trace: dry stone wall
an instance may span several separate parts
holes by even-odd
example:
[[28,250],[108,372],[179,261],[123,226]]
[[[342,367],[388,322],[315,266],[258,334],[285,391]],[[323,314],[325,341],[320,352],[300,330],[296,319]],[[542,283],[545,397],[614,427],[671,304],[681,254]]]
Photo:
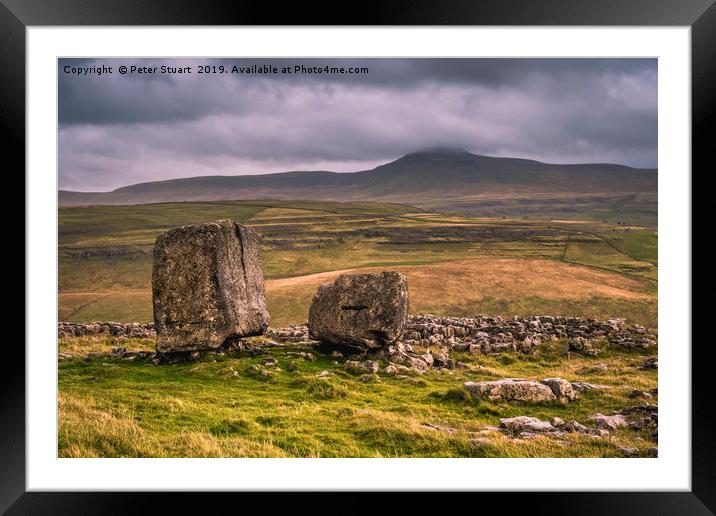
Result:
[[[508,318],[479,316],[467,318],[418,315],[408,316],[402,342],[411,346],[420,345],[438,349],[488,354],[504,351],[527,351],[547,340],[567,339],[571,350],[578,352],[577,346],[590,346],[594,340],[605,339],[609,344],[629,348],[649,348],[656,345],[657,333],[636,324],[631,326],[620,319],[604,321],[574,317],[540,316],[525,318]],[[153,324],[102,322],[83,324],[60,322],[58,328],[58,337],[110,336],[132,338],[152,338],[156,335]],[[269,328],[266,333],[267,337],[288,342],[311,342],[307,325],[292,325],[279,328]]]

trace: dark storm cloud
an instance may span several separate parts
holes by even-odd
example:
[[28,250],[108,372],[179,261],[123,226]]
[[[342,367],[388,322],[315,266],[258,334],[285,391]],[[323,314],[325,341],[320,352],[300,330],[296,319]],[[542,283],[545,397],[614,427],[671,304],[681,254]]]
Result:
[[[531,158],[555,162],[615,162],[644,167],[656,167],[657,119],[657,60],[647,59],[334,59],[106,60],[59,60],[60,186],[65,188],[106,189],[137,182],[195,175],[257,173],[301,169],[357,170],[370,167],[422,147],[438,145],[461,146],[478,153]],[[342,75],[310,74],[247,75],[243,74],[197,75],[118,75],[118,65],[171,66],[223,65],[227,67],[253,65],[292,66],[298,63],[308,66],[368,67],[368,74]],[[115,74],[77,76],[64,73],[64,66],[91,66],[104,64],[114,66]]]

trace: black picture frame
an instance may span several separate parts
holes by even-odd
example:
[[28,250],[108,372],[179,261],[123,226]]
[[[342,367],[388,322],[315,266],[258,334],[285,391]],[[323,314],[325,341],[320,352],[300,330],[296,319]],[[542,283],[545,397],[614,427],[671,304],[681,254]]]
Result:
[[[716,7],[713,0],[459,0],[432,2],[425,0],[378,1],[328,6],[290,2],[278,7],[270,2],[166,0],[0,0],[0,125],[4,132],[4,159],[10,158],[18,171],[25,168],[25,29],[30,26],[97,25],[434,25],[691,26],[692,62],[692,170],[700,169],[703,173],[716,170],[709,129],[716,111]],[[509,510],[525,509],[538,514],[713,514],[716,510],[716,472],[713,449],[714,412],[711,403],[709,343],[704,346],[692,346],[692,490],[688,492],[479,493],[473,496],[478,510],[509,501]],[[4,354],[5,362],[12,361],[2,374],[2,420],[0,444],[0,509],[8,514],[121,514],[153,511],[151,502],[158,501],[166,511],[192,512],[206,509],[206,496],[211,496],[212,504],[237,501],[231,497],[240,496],[243,508],[260,503],[261,494],[190,494],[25,492],[25,357],[21,348]],[[413,496],[402,509],[410,511],[410,503],[425,504],[424,496]],[[360,503],[343,502],[341,513],[359,509]],[[320,511],[320,505],[304,498],[304,507]],[[457,509],[464,502],[452,497],[449,505]],[[684,335],[684,347],[696,336],[696,327],[693,335]],[[275,497],[268,502],[275,511]],[[324,509],[338,509],[330,503]],[[377,499],[371,505],[382,505]]]

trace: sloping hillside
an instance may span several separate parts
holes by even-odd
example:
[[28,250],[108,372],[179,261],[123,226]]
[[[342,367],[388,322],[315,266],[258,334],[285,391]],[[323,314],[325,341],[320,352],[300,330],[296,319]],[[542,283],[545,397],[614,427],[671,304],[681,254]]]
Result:
[[162,202],[253,199],[340,200],[376,200],[410,203],[419,206],[433,205],[449,197],[453,201],[468,202],[483,199],[495,199],[594,194],[607,197],[634,194],[654,194],[657,189],[657,174],[655,169],[636,169],[620,165],[606,164],[557,165],[522,159],[480,156],[458,149],[434,149],[409,154],[372,170],[349,173],[338,173],[323,171],[301,171],[259,175],[229,176],[205,176],[144,183],[123,187],[110,192],[83,192],[59,191],[59,205],[122,204],[142,204]]

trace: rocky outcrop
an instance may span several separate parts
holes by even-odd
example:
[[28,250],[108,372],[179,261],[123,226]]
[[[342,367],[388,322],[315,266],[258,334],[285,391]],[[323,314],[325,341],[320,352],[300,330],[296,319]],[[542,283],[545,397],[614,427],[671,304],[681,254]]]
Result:
[[557,399],[564,402],[572,401],[578,398],[578,393],[570,382],[561,378],[548,378],[541,381],[541,383],[549,387]]
[[544,421],[534,417],[522,416],[508,418],[501,418],[499,428],[503,432],[513,437],[528,438],[532,437],[538,434],[562,434],[559,429],[554,426],[548,421]]
[[610,415],[604,415],[600,413],[597,413],[589,416],[588,420],[595,422],[596,428],[608,431],[613,431],[628,424],[627,418],[620,414]]
[[[547,435],[559,438],[567,433],[577,433],[598,438],[608,437],[622,427],[630,426],[626,417],[619,413],[609,416],[597,413],[589,417],[587,421],[595,423],[595,427],[589,427],[575,420],[565,422],[557,416],[548,422],[534,417],[522,416],[500,419],[499,429],[509,436],[524,439],[533,438],[539,435]],[[627,456],[638,456],[638,451],[630,448]],[[648,453],[655,456],[655,452]]]
[[333,284],[328,283],[320,286],[310,306],[308,326],[310,338],[335,345],[371,349],[383,347],[395,341],[401,337],[408,313],[408,290],[405,276],[396,272],[384,272],[375,274],[344,274],[339,276]]
[[[560,417],[555,417],[549,422],[526,416],[521,416],[500,419],[500,430],[511,437],[523,438],[531,438],[541,435],[561,436],[568,432],[584,434],[593,437],[602,438],[614,435],[619,429],[627,427],[637,430],[653,430],[652,439],[657,440],[658,414],[658,409],[656,405],[645,404],[626,408],[609,415],[598,413],[592,415],[587,418],[587,422],[594,423],[593,427],[587,426],[575,420],[564,422]],[[656,448],[649,448],[646,452],[646,456],[655,457],[658,453]],[[628,456],[635,456],[639,454],[629,447],[622,452]]]
[[464,386],[474,399],[502,400],[511,401],[520,401],[534,403],[553,401],[557,398],[550,387],[536,381],[512,378],[508,378],[494,381],[472,382],[473,381],[465,382]]
[[250,228],[238,225],[228,219],[211,223],[182,226],[160,234],[155,242],[152,281],[154,320],[157,336],[157,352],[187,352],[220,348],[228,339],[261,334],[268,328],[269,316],[266,309],[263,277],[261,265],[258,235]]
[[579,396],[577,391],[573,389],[571,383],[561,378],[549,378],[539,381],[511,378],[507,378],[499,380],[476,382],[466,382],[464,386],[474,399],[485,398],[491,400],[522,401],[535,403],[555,400],[565,403],[576,400]]
[[612,387],[605,385],[599,384],[595,384],[584,382],[578,382],[574,381],[576,382],[571,382],[572,388],[578,392],[582,392],[596,390],[608,390]]

